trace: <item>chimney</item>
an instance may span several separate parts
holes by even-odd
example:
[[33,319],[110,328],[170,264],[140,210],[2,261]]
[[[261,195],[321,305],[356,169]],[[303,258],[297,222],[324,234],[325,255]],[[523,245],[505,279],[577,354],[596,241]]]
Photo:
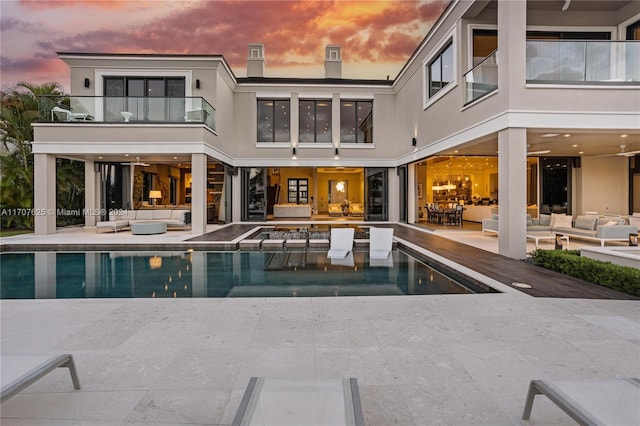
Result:
[[340,46],[332,45],[327,45],[325,49],[325,78],[342,78],[342,69],[341,48]]
[[248,45],[247,69],[247,77],[264,77],[265,62],[264,57],[264,45],[257,43],[253,43]]

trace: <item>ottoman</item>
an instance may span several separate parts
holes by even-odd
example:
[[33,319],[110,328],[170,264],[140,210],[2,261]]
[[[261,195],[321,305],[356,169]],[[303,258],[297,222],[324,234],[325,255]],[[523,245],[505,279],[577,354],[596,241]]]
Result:
[[131,233],[135,235],[145,235],[166,233],[167,229],[166,223],[161,221],[144,221],[140,222],[134,222],[130,224]]

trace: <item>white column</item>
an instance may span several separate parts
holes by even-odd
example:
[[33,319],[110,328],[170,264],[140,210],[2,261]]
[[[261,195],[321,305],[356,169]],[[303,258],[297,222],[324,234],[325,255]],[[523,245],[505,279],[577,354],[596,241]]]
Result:
[[99,194],[97,193],[96,178],[96,173],[94,168],[96,163],[88,160],[84,162],[85,176],[84,175],[85,190],[85,201],[84,206],[85,210],[84,215],[85,223],[85,227],[95,227],[96,223],[101,217],[94,215],[94,213],[98,213],[99,205]]
[[507,108],[515,108],[527,98],[524,94],[526,79],[526,36],[527,0],[522,0],[497,1],[498,11],[498,49],[497,53],[498,69],[498,80],[499,96],[509,102]]
[[498,169],[499,231],[498,244],[499,254],[516,259],[524,259],[526,255],[526,169],[526,150],[527,146],[526,137],[526,129],[520,128],[509,128],[498,133]]
[[192,175],[192,182],[191,225],[192,233],[197,234],[202,234],[206,233],[207,212],[207,196],[206,192],[207,180],[207,155],[194,153],[192,156],[192,165],[191,169]]
[[399,201],[399,180],[396,168],[388,168],[387,176],[388,176],[387,188],[388,198],[388,217],[390,222],[395,222],[399,221],[399,214],[400,210]]
[[34,207],[35,211],[34,226],[34,234],[39,235],[54,234],[56,231],[56,161],[55,156],[47,154],[34,154]]

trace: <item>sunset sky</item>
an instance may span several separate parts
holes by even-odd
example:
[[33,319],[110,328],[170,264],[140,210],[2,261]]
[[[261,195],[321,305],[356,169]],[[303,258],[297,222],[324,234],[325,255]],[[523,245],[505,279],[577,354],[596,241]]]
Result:
[[395,1],[306,1],[192,0],[0,0],[1,31],[0,86],[3,90],[12,89],[17,82],[24,81],[31,83],[57,82],[69,88],[68,67],[57,58],[56,52],[209,54],[223,54],[238,78],[246,76],[247,44],[252,43],[265,43],[266,77],[323,77],[324,47],[328,44],[342,45],[343,77],[383,79],[388,75],[393,79],[446,6],[449,0]]

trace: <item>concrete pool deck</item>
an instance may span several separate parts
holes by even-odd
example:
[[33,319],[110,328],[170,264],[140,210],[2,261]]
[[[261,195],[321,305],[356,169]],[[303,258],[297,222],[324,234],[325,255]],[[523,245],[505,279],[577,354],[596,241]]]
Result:
[[[493,284],[502,294],[317,298],[0,300],[1,351],[3,355],[44,355],[66,353],[74,354],[82,389],[74,391],[65,371],[55,371],[1,405],[1,425],[57,426],[86,425],[230,425],[250,376],[312,380],[357,377],[366,425],[571,425],[575,422],[542,396],[537,398],[530,421],[520,420],[530,379],[581,380],[640,376],[640,306],[639,301],[533,297],[505,285]],[[43,240],[78,242],[78,234],[62,232]],[[156,236],[129,236],[118,233],[118,242],[154,241]],[[85,241],[109,236],[84,232]],[[177,230],[161,237],[181,238]]]
[[2,425],[230,425],[250,376],[296,379],[327,379],[357,377],[366,425],[508,425],[521,424],[550,425],[575,424],[569,417],[543,397],[538,397],[529,423],[520,420],[530,379],[578,380],[640,376],[640,309],[637,301],[534,298],[509,288],[504,294],[427,296],[257,299],[2,300],[2,355],[71,353],[75,357],[82,389],[74,391],[65,370],[53,372],[2,405]]

